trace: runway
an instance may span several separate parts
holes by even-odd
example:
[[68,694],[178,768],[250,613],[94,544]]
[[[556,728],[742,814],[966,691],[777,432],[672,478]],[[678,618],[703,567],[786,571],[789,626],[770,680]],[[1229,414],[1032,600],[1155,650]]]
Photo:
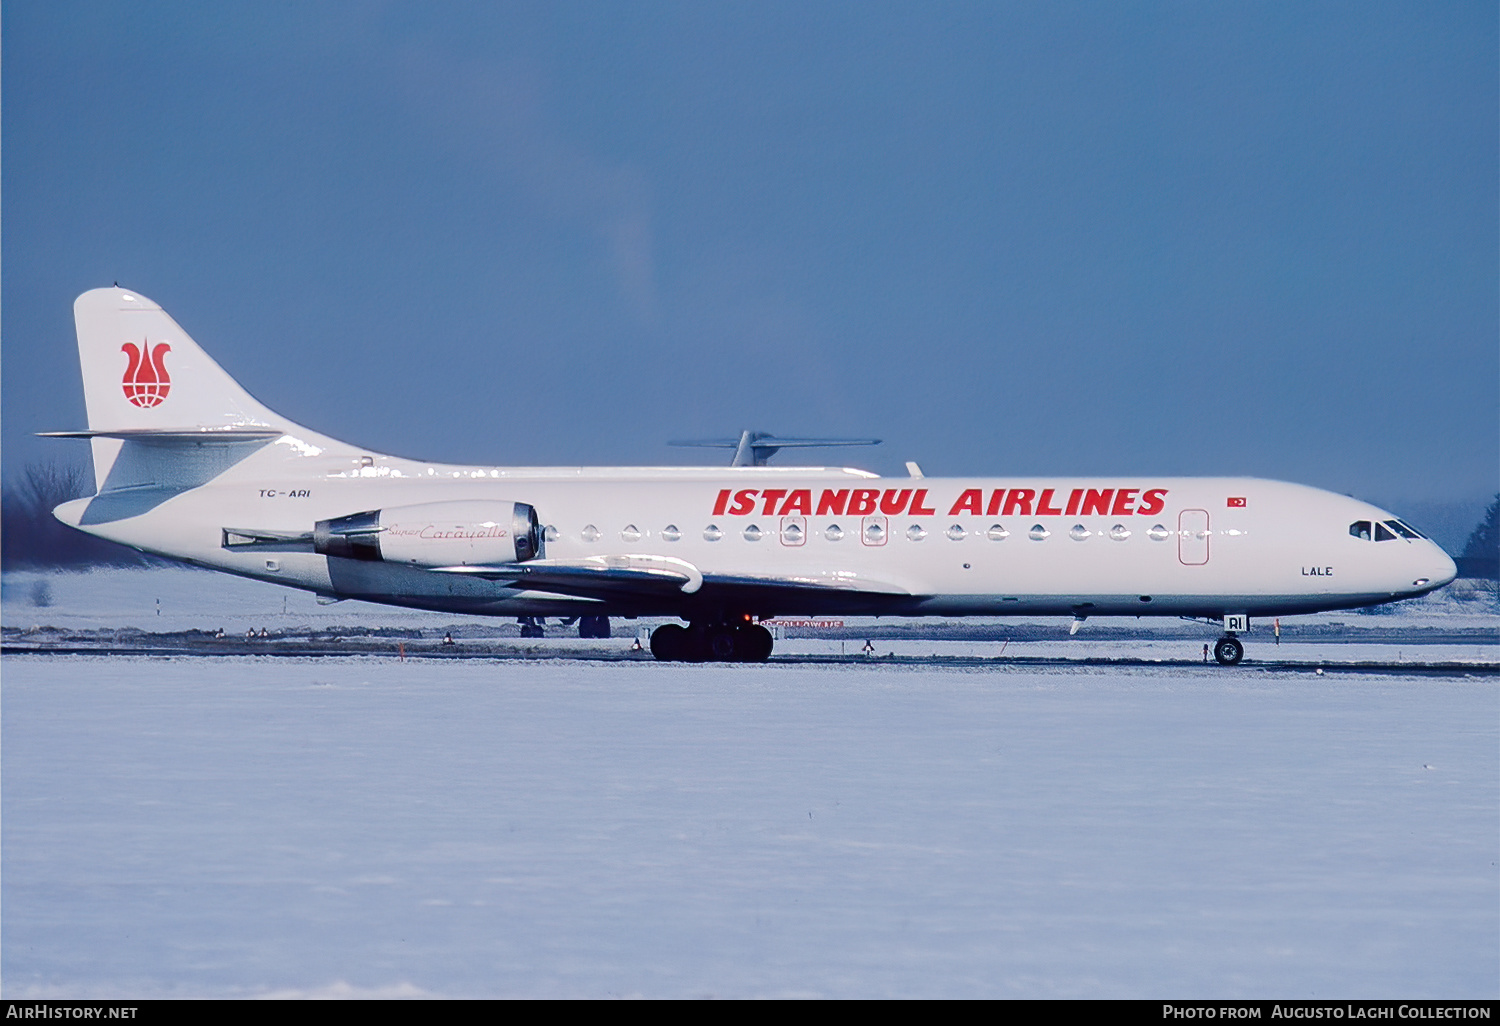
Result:
[[[650,653],[627,638],[596,642],[565,638],[535,640],[494,637],[447,641],[426,632],[391,628],[347,634],[303,632],[251,637],[219,636],[200,630],[150,633],[137,630],[72,632],[44,629],[25,631],[6,629],[0,655],[198,658],[269,658],[524,661],[559,661],[592,663],[655,662]],[[1500,676],[1500,662],[1491,659],[1422,658],[1424,646],[1446,653],[1455,647],[1451,636],[1445,644],[1404,641],[1400,645],[1374,646],[1362,641],[1350,643],[1348,657],[1248,656],[1238,667],[1222,667],[1194,658],[1128,654],[1129,643],[1117,640],[1076,645],[1077,654],[1050,654],[1060,645],[1036,642],[968,644],[965,652],[913,652],[913,648],[955,647],[949,640],[911,638],[885,639],[870,652],[863,651],[864,640],[796,640],[769,660],[778,665],[965,667],[1002,671],[1008,668],[1094,667],[1184,670],[1196,667],[1219,674],[1255,672],[1374,673],[1385,675],[1485,677]],[[1491,639],[1470,636],[1468,646],[1482,650]],[[1384,655],[1370,650],[1389,647],[1395,651]],[[1275,652],[1279,645],[1255,646]],[[1339,646],[1323,645],[1324,653]]]

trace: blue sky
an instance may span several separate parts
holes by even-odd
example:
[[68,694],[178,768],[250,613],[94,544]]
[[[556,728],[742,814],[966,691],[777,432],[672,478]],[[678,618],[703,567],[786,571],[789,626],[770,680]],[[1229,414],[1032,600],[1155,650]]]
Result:
[[1245,474],[1295,480],[1394,504],[1484,499],[1500,478],[1500,346],[1497,342],[1497,15],[1494,3],[535,3],[4,3],[2,77],[4,469],[72,451],[28,433],[83,425],[70,302],[81,291],[117,280],[157,300],[264,403],[319,431],[403,456],[495,464],[717,461],[721,454],[668,449],[666,439],[761,430],[884,437],[879,449],[827,454],[891,473],[913,458],[930,474]]

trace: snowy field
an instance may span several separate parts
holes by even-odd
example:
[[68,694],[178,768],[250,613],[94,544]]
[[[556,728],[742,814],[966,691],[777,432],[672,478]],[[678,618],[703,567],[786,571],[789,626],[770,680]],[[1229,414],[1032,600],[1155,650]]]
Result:
[[[695,666],[635,663],[6,656],[0,693],[0,984],[5,996],[607,996],[1496,998],[1500,993],[1500,691],[1496,677],[1227,672],[1217,667],[984,669],[842,665]],[[191,593],[163,578],[108,574],[53,584],[50,607],[30,603],[32,580],[6,577],[5,623],[83,621],[169,630],[275,615],[443,624],[452,617],[345,605],[274,610],[254,583],[194,573]]]

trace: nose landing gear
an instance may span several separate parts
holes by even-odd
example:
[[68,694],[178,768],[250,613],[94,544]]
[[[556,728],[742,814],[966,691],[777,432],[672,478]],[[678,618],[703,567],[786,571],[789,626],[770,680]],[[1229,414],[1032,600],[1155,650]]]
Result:
[[1230,666],[1236,665],[1242,660],[1244,653],[1243,644],[1232,634],[1227,634],[1216,641],[1213,650],[1214,656],[1219,665]]
[[711,623],[695,622],[686,627],[676,624],[664,624],[652,633],[650,646],[653,654],[658,661],[716,662],[763,662],[770,657],[774,643],[770,630],[760,625],[748,622],[732,623]]

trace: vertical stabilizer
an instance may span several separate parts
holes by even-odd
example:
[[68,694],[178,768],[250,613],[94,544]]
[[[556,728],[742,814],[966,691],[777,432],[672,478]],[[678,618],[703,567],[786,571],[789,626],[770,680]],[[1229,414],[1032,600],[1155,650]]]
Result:
[[[294,426],[258,402],[208,356],[158,304],[130,290],[116,287],[91,290],[78,297],[74,309],[89,431],[179,431],[208,428],[255,427],[296,430]],[[123,445],[119,439],[97,438],[92,440],[96,485],[101,489]]]
[[117,287],[92,290],[78,297],[74,307],[89,430],[160,429],[242,426],[276,427],[282,419],[258,402],[214,362],[158,304],[136,293]]

